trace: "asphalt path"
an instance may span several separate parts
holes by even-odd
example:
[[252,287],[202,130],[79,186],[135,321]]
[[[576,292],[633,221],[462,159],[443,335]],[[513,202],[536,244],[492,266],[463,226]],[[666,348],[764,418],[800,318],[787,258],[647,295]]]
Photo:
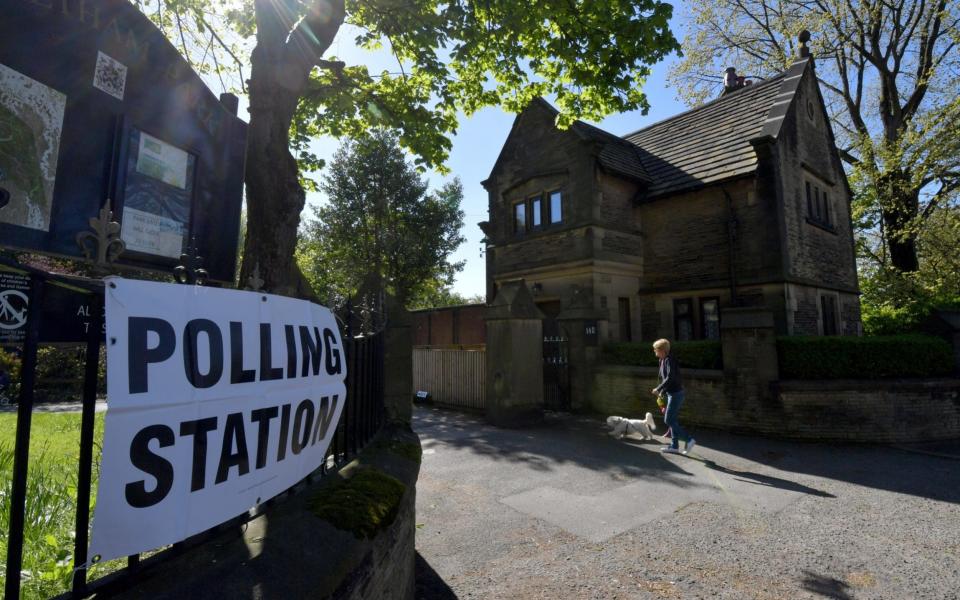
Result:
[[417,490],[418,599],[600,598],[777,598],[960,598],[960,442],[897,447],[804,443],[726,434],[712,429],[695,432],[699,444],[690,457],[660,454],[661,438],[613,440],[601,419],[550,413],[541,427],[503,430],[487,425],[481,417],[428,407],[415,408],[414,425],[425,450]]

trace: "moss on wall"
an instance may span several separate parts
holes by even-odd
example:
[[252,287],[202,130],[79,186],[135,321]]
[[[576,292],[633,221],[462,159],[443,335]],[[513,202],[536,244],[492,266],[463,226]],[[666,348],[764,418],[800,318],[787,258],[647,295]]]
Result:
[[376,452],[385,451],[389,452],[411,461],[420,464],[422,457],[422,450],[419,443],[394,440],[379,440],[370,447],[372,451]]
[[407,487],[397,479],[376,469],[367,467],[358,469],[350,476],[325,487],[312,496],[307,502],[307,506],[315,515],[340,529],[351,532],[359,539],[365,538],[372,539],[377,532],[391,525],[396,517],[399,505]]

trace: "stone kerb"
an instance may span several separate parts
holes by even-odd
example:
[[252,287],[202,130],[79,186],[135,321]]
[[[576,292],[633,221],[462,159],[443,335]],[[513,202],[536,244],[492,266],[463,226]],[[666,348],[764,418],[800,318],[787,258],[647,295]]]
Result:
[[542,314],[535,304],[523,279],[502,284],[495,298],[488,308],[485,318],[486,324],[486,384],[486,419],[496,426],[522,426],[542,421],[544,400],[543,393]]

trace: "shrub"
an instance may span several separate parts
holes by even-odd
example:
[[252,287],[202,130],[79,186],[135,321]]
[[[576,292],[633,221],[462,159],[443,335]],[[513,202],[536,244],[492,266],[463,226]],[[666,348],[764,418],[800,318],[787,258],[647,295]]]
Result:
[[798,336],[780,337],[777,341],[780,375],[784,379],[866,379],[896,377],[928,377],[950,375],[953,369],[953,358],[951,345],[940,338],[918,334],[853,337],[834,336],[824,337],[808,337]]
[[[681,368],[702,369],[722,369],[722,363],[721,342],[714,340],[703,340],[701,341],[673,342],[671,346],[671,352],[676,358]],[[603,357],[606,364],[634,366],[658,366],[658,360],[653,351],[652,342],[623,342],[606,344],[603,349]]]
[[[35,375],[34,400],[39,402],[48,401],[79,401],[82,397],[82,385],[85,369],[85,347],[62,348],[46,346],[41,346],[37,351],[37,359]],[[8,381],[6,387],[0,390],[0,396],[6,397],[10,401],[16,401],[18,396],[22,359],[14,354],[0,349],[0,372],[5,373]],[[105,351],[101,346],[98,368],[98,394],[104,394],[106,390],[105,369]]]
[[17,356],[0,348],[0,397],[12,402],[16,401],[19,394],[20,368],[21,362]]

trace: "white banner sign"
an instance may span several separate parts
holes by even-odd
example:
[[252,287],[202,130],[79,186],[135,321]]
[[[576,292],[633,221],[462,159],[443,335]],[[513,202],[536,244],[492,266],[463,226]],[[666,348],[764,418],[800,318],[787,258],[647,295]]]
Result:
[[241,514],[297,483],[322,464],[345,403],[346,361],[336,320],[328,309],[305,301],[259,293],[110,278],[106,290],[108,408],[90,554],[102,561],[175,543]]

